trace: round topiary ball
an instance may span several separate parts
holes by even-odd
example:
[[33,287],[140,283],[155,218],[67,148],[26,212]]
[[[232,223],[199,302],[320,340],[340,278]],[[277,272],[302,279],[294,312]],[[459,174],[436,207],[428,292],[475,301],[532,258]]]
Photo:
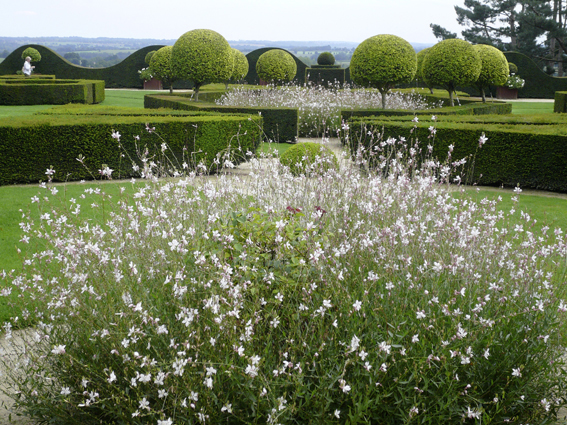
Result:
[[41,55],[37,49],[31,47],[27,47],[22,53],[21,57],[24,61],[26,59],[25,58],[29,56],[30,57],[32,62],[37,62],[41,61]]
[[276,49],[272,49],[262,54],[258,59],[256,66],[256,72],[261,79],[272,83],[285,82],[289,82],[295,77],[297,70],[297,64],[291,55],[284,50]]
[[350,61],[350,74],[353,81],[357,84],[367,87],[373,87],[379,89],[382,95],[382,105],[385,109],[386,92],[396,84],[410,82],[415,76],[417,69],[417,61],[415,51],[409,42],[395,35],[378,35],[364,40],[355,50]]
[[298,176],[302,174],[307,175],[320,175],[331,169],[338,170],[339,164],[335,154],[327,147],[317,143],[308,142],[296,144],[283,153],[280,158],[281,164],[289,167],[291,172],[294,176]]
[[196,101],[198,98],[198,92],[200,87],[206,83],[216,83],[225,81],[229,79],[232,73],[233,67],[233,60],[232,49],[224,37],[215,31],[204,29],[196,29],[183,34],[174,44],[171,54],[171,65],[174,73],[177,79],[190,80],[195,84]]
[[416,77],[421,80],[424,81],[423,74],[423,61],[428,52],[429,52],[430,48],[426,48],[421,50],[417,53],[417,66]]
[[426,55],[423,61],[423,76],[426,82],[431,85],[443,86],[449,93],[451,107],[454,106],[453,94],[458,86],[464,87],[474,85],[480,76],[482,65],[480,57],[473,45],[466,41],[461,39],[446,39],[432,46]]
[[248,73],[249,69],[249,65],[247,57],[240,51],[233,48],[232,50],[234,63],[233,67],[233,71],[231,76],[231,80],[236,81],[243,79]]
[[516,74],[518,73],[518,69],[517,65],[511,62],[508,62],[509,68],[509,73],[512,74]]
[[485,89],[490,85],[501,86],[506,83],[509,73],[509,64],[504,54],[498,49],[492,46],[479,44],[474,46],[480,57],[482,65],[480,74],[476,84],[481,92],[484,103],[485,101]]
[[335,63],[335,58],[333,54],[329,52],[323,52],[318,56],[317,61],[318,65],[327,66],[336,64]]
[[175,79],[173,75],[173,71],[171,67],[171,54],[173,47],[171,46],[164,46],[158,50],[152,55],[149,67],[153,77],[161,81],[165,84],[170,84],[170,91],[172,91],[171,85]]
[[149,65],[151,61],[152,57],[156,52],[155,50],[154,50],[147,53],[144,59],[145,63]]

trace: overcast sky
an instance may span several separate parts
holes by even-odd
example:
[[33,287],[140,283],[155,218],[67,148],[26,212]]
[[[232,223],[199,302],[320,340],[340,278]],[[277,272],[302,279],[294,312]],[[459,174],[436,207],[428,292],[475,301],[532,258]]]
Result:
[[455,5],[462,5],[464,0],[160,0],[136,0],[127,2],[123,0],[74,1],[62,0],[27,0],[23,1],[2,1],[0,35],[8,37],[34,36],[60,36],[176,39],[187,31],[198,28],[212,29],[223,35],[227,40],[316,41],[320,40],[361,42],[367,38],[379,34],[393,34],[415,43],[435,43],[429,24],[437,23],[454,32],[460,32],[461,28],[456,22]]

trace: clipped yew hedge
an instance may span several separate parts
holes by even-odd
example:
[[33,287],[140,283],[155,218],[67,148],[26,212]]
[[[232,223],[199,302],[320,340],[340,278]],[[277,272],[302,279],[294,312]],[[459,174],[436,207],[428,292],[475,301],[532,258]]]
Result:
[[326,85],[329,83],[333,84],[337,82],[342,86],[345,82],[345,69],[338,66],[312,66],[305,69],[305,81],[315,82],[314,83]]
[[279,142],[295,142],[298,136],[298,110],[294,108],[254,107],[242,107],[222,106],[215,104],[213,99],[220,97],[224,92],[212,92],[208,93],[204,93],[200,96],[203,100],[203,95],[208,95],[207,102],[200,101],[198,102],[191,100],[190,95],[176,94],[172,95],[160,94],[149,94],[144,96],[144,107],[153,109],[158,108],[167,108],[179,110],[198,111],[204,111],[226,113],[239,113],[244,114],[261,115],[263,119],[263,127],[264,139]]
[[556,91],[567,91],[567,77],[554,77],[543,72],[533,60],[524,54],[516,52],[503,52],[509,62],[515,63],[518,69],[517,74],[526,81],[524,87],[518,90],[518,97],[523,98],[544,98],[553,99]]
[[[76,159],[82,155],[88,168],[95,173],[105,165],[114,170],[113,178],[128,178],[138,175],[133,171],[131,158],[137,160],[139,150],[148,147],[150,156],[154,155],[154,162],[161,154],[161,145],[165,142],[169,148],[167,152],[177,168],[181,170],[184,160],[192,167],[201,161],[210,169],[216,157],[230,150],[233,163],[237,164],[245,160],[245,153],[249,151],[256,152],[260,141],[261,116],[195,114],[187,113],[183,114],[170,111],[149,111],[143,116],[130,115],[131,111],[126,109],[122,111],[109,109],[95,113],[94,108],[83,107],[83,111],[66,108],[58,111],[23,119],[0,120],[0,185],[19,183],[29,183],[46,180],[45,171],[52,166],[56,171],[54,181],[92,179],[91,174]],[[111,137],[114,130],[121,134],[120,142],[124,150],[119,149],[117,140]],[[146,124],[156,128],[152,133],[146,131]],[[134,136],[140,136],[141,140],[137,142]]]
[[[422,116],[417,123],[412,122],[412,116],[399,117],[353,118],[349,121],[350,131],[348,142],[353,153],[360,145],[370,148],[371,141],[368,131],[382,131],[384,140],[391,137],[398,139],[403,136],[408,140],[420,139],[423,149],[428,144],[433,144],[433,156],[443,161],[447,156],[449,145],[453,145],[452,160],[468,158],[466,181],[491,186],[503,186],[529,188],[562,192],[567,192],[567,117],[557,115],[550,119],[544,116],[535,117],[518,115],[514,116],[480,116],[447,115],[437,117],[436,123]],[[483,133],[489,140],[479,149],[479,139]],[[430,126],[435,126],[436,131],[435,138],[431,139]]]
[[[488,115],[495,114],[500,115],[511,114],[512,110],[512,104],[503,102],[487,103],[482,103],[474,101],[458,106],[427,109],[414,111],[413,115],[426,117],[448,115]],[[393,116],[404,117],[408,116],[408,110],[382,109],[355,109],[351,110],[341,110],[341,121],[346,121],[353,117],[388,117]]]
[[164,46],[151,46],[145,47],[133,53],[122,61],[114,66],[103,68],[89,68],[75,65],[65,59],[60,55],[54,51],[44,46],[34,44],[19,47],[0,63],[0,74],[14,74],[22,69],[23,62],[21,58],[21,54],[27,47],[32,47],[39,51],[42,57],[41,62],[36,63],[35,74],[31,76],[36,77],[37,73],[53,75],[61,79],[75,79],[104,80],[107,88],[143,88],[143,82],[139,77],[138,70],[148,67],[145,61],[146,55],[152,51],[157,50]]
[[555,92],[554,103],[554,112],[559,113],[566,113],[567,111],[567,91],[562,91],[558,92]]
[[30,105],[80,103],[88,104],[101,103],[105,98],[105,82],[93,80],[73,80],[22,78],[20,79],[10,78],[8,79],[0,79],[0,105]]

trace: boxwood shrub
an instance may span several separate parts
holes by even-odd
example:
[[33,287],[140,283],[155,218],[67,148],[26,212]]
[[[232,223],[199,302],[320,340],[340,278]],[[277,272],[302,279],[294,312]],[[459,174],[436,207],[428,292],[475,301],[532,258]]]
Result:
[[567,91],[557,91],[559,92],[555,92],[554,111],[554,112],[559,113],[566,113],[567,111]]
[[[467,181],[484,185],[497,186],[503,185],[513,187],[517,185],[521,187],[562,192],[567,192],[567,117],[557,116],[546,122],[546,116],[481,116],[438,116],[436,123],[424,117],[413,123],[411,116],[401,117],[354,118],[349,121],[349,135],[348,142],[352,152],[360,145],[370,148],[372,141],[368,132],[383,132],[383,139],[404,137],[408,140],[416,138],[426,145],[430,143],[433,147],[433,155],[443,161],[447,156],[449,145],[453,145],[452,160],[468,158]],[[484,134],[488,141],[480,149],[478,140]],[[432,138],[431,125],[437,131]]]
[[105,85],[104,81],[87,80],[73,80],[41,79],[27,78],[25,79],[10,79],[0,80],[0,105],[29,105],[52,104],[83,103],[87,104],[100,103],[105,99]]
[[[256,151],[260,141],[261,118],[238,115],[205,115],[201,113],[171,116],[171,111],[149,112],[144,116],[131,115],[129,110],[120,112],[109,110],[99,114],[94,114],[86,109],[82,112],[62,109],[53,113],[22,119],[0,120],[0,185],[18,183],[28,183],[46,180],[45,171],[52,166],[56,171],[55,180],[72,180],[91,179],[92,175],[76,160],[82,154],[88,167],[96,173],[104,164],[114,170],[113,176],[127,178],[134,175],[130,158],[138,159],[138,150],[148,145],[149,155],[161,155],[161,143],[166,143],[174,164],[181,169],[183,161],[194,165],[202,160],[209,169],[217,156],[227,151],[230,145],[237,152],[231,158],[234,164],[244,161],[246,151]],[[113,130],[121,134],[122,152],[116,140],[111,137]],[[145,128],[147,123],[156,130],[148,133]],[[141,140],[136,142],[135,136],[140,136]]]
[[[167,108],[180,110],[199,111],[206,111],[226,113],[240,113],[256,115],[261,115],[263,119],[263,127],[264,139],[279,142],[296,142],[298,135],[298,110],[294,108],[249,107],[233,107],[216,105],[213,99],[222,96],[221,92],[212,92],[208,94],[208,102],[201,101],[197,102],[190,100],[190,95],[175,94],[173,95],[150,94],[144,96],[144,107],[153,109],[158,108]],[[205,94],[204,92],[201,96],[202,100]]]

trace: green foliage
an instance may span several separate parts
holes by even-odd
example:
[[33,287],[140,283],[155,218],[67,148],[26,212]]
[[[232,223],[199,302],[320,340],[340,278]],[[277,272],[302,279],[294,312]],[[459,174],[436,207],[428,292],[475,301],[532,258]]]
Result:
[[554,110],[555,113],[566,113],[567,111],[567,91],[559,92],[559,91],[555,93]]
[[485,96],[485,88],[491,85],[497,86],[501,86],[505,84],[509,75],[509,66],[506,58],[502,52],[493,46],[485,45],[475,45],[474,47],[478,53],[481,60],[481,71],[478,79],[476,85],[481,92],[483,101],[486,101]]
[[[41,64],[41,68],[37,67],[36,71],[44,74],[55,75],[61,79],[104,80],[106,88],[143,88],[143,83],[139,76],[138,71],[146,67],[144,60],[146,55],[149,51],[156,50],[163,46],[149,46],[141,49],[135,52],[116,65],[106,68],[87,68],[74,65],[67,61],[57,53],[46,47],[38,45],[30,45],[34,48],[39,51],[42,57]],[[9,57],[0,63],[0,74],[13,74],[22,68],[22,63],[20,59],[21,53],[29,46],[22,46],[10,54]]]
[[415,76],[417,69],[417,62],[415,50],[408,42],[401,38],[393,35],[378,35],[364,40],[355,50],[350,61],[350,76],[355,83],[367,87],[378,88],[383,95],[383,108],[385,108],[386,94],[395,84],[410,82]]
[[27,79],[0,79],[0,105],[31,105],[54,104],[81,103],[90,104],[103,102],[105,95],[105,88],[104,81],[78,80],[42,79],[29,78]]
[[[368,132],[370,128],[383,132],[384,141],[389,138],[414,137],[420,140],[430,140],[433,136],[429,127],[434,126],[436,130],[432,155],[442,161],[446,158],[450,144],[454,147],[452,154],[453,159],[467,158],[470,173],[463,181],[490,186],[501,186],[529,188],[562,192],[567,192],[567,118],[563,115],[543,115],[539,116],[501,115],[465,116],[438,115],[435,123],[422,116],[417,123],[411,121],[412,117],[365,118],[349,122],[350,127],[349,142],[353,151],[360,145],[370,148],[372,142]],[[483,134],[488,140],[480,149],[479,140]]]
[[451,104],[453,106],[453,101],[452,94],[458,86],[471,86],[477,81],[481,73],[482,63],[478,53],[470,43],[460,39],[448,39],[438,43],[432,47],[423,60],[423,78],[431,85],[442,86],[449,92]]
[[230,79],[233,81],[240,81],[248,74],[249,68],[248,60],[244,54],[238,50],[233,48],[232,50],[233,54],[233,58],[234,62],[232,74]]
[[224,37],[215,31],[204,29],[197,29],[185,33],[177,40],[173,47],[171,54],[171,66],[174,71],[174,75],[179,79],[190,80],[195,84],[196,96],[196,100],[198,100],[198,91],[201,86],[206,83],[213,83],[222,82],[228,80],[232,73],[233,65],[232,50],[229,44]]
[[262,80],[272,83],[281,83],[290,82],[295,76],[297,72],[297,66],[292,56],[286,51],[279,49],[272,49],[262,54],[259,58],[256,64],[256,71],[258,75]]
[[428,52],[429,52],[430,48],[426,48],[419,51],[416,56],[417,62],[416,78],[421,81],[425,81],[424,77],[423,76],[423,61]]
[[516,74],[518,73],[518,69],[517,65],[511,62],[508,63],[509,69],[509,74]]
[[311,67],[305,69],[305,81],[315,82],[316,84],[325,86],[328,84],[333,84],[337,83],[341,85],[345,84],[345,69],[334,67],[320,66],[322,67]]
[[144,62],[148,65],[150,65],[151,60],[153,56],[156,52],[156,50],[153,50],[149,52],[145,55]]
[[524,98],[540,98],[553,99],[556,91],[567,91],[567,78],[563,77],[554,77],[549,75],[542,71],[534,61],[527,56],[516,52],[505,52],[508,61],[516,64],[521,73],[521,77],[525,80],[525,84],[518,94]]
[[165,85],[169,85],[171,90],[172,84],[175,80],[175,75],[171,64],[172,46],[164,46],[154,53],[151,60],[150,65],[150,69],[154,77],[162,81]]
[[317,64],[322,66],[333,65],[335,64],[335,58],[333,54],[329,52],[323,52],[318,56],[317,60]]
[[[256,71],[256,65],[259,58],[262,54],[268,51],[274,49],[268,47],[255,50],[251,52],[246,55],[249,63],[249,72],[245,78],[246,82],[250,85],[256,85],[260,84],[260,79]],[[286,52],[291,55],[295,62],[297,67],[297,72],[295,78],[296,83],[299,85],[305,84],[305,70],[308,66],[293,54],[289,52]]]
[[249,114],[262,117],[263,121],[263,126],[262,128],[264,140],[268,141],[283,142],[296,142],[298,135],[298,110],[294,108],[252,107],[238,107],[222,106],[214,104],[214,99],[221,96],[224,92],[211,93],[211,103],[200,103],[192,102],[187,96],[179,95],[172,96],[164,95],[146,95],[144,98],[144,107],[153,109],[160,108],[167,108],[179,110],[202,111],[229,113]]
[[[143,111],[146,115],[140,115],[140,110],[107,110],[105,114],[96,114],[97,109],[74,108],[70,111],[63,109],[60,113],[31,118],[0,120],[0,151],[4,153],[0,158],[0,184],[29,183],[45,179],[45,170],[51,166],[57,170],[56,180],[76,180],[94,178],[76,159],[83,155],[85,164],[92,170],[98,170],[104,164],[116,171],[114,175],[124,178],[137,175],[131,165],[139,160],[139,151],[143,145],[138,146],[135,137],[141,135],[143,143],[147,145],[151,155],[161,152],[162,142],[166,144],[174,159],[174,166],[181,171],[184,160],[190,167],[202,162],[208,171],[217,157],[225,154],[235,164],[242,162],[246,151],[255,152],[260,141],[261,118],[238,115],[185,114],[181,116],[172,116],[167,112]],[[120,144],[123,150],[119,149],[119,144],[110,135],[115,131],[121,134]],[[149,124],[156,129],[149,132],[143,129]]]
[[37,62],[41,61],[41,56],[40,52],[36,49],[32,47],[28,47],[22,52],[21,57],[21,58],[25,60],[25,58],[29,56],[30,57],[32,62]]
[[284,152],[279,159],[282,165],[289,167],[292,174],[296,176],[302,175],[321,175],[331,169],[338,170],[339,165],[335,154],[327,147],[318,143],[306,142],[294,145]]

